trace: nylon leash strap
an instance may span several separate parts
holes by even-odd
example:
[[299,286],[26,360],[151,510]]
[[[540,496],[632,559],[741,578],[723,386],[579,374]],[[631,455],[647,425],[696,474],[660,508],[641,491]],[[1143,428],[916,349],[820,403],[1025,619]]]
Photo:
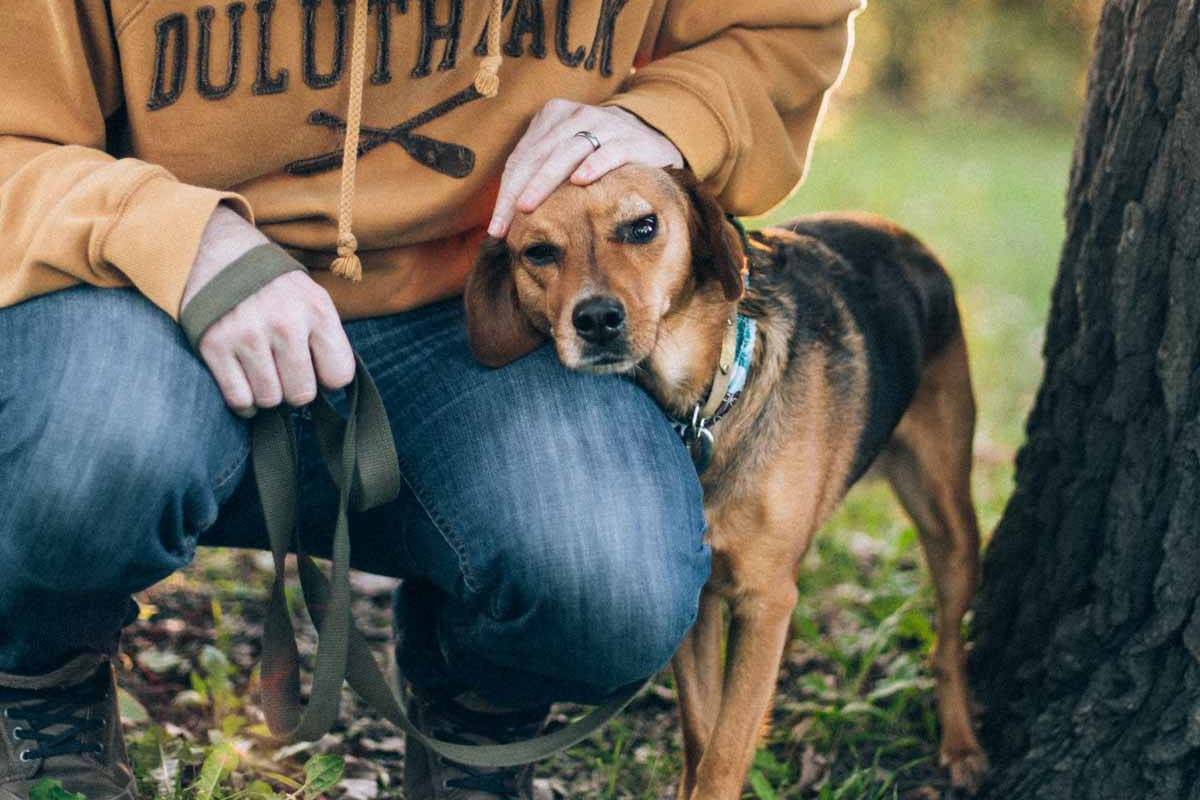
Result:
[[[579,742],[601,728],[632,700],[645,684],[626,687],[580,719],[556,731],[528,740],[500,745],[467,745],[435,739],[420,731],[410,720],[402,697],[396,696],[376,661],[365,638],[351,617],[349,511],[362,511],[393,500],[401,489],[398,460],[382,399],[364,364],[358,359],[355,379],[348,389],[348,415],[344,420],[323,396],[314,402],[312,417],[321,453],[340,495],[328,579],[304,548],[297,529],[297,452],[295,432],[290,409],[282,407],[258,413],[252,430],[253,466],[269,537],[275,572],[264,626],[261,676],[263,708],[271,733],[288,741],[315,740],[327,733],[338,720],[343,679],[376,711],[426,747],[451,761],[477,767],[499,768],[529,763],[550,756]],[[318,633],[312,688],[307,706],[301,700],[299,654],[285,594],[285,563],[290,548],[295,551],[305,603]]]

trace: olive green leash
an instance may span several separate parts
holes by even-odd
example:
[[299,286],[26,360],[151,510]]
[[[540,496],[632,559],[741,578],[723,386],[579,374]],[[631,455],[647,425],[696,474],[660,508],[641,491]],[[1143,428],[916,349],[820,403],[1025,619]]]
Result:
[[[264,628],[261,667],[262,708],[272,734],[289,741],[316,740],[329,731],[339,718],[343,680],[351,686],[373,709],[426,747],[451,761],[477,767],[507,767],[538,761],[578,743],[601,728],[631,701],[643,685],[628,686],[575,722],[543,736],[508,744],[468,745],[435,739],[420,731],[409,719],[403,699],[396,696],[351,615],[349,515],[393,501],[402,487],[398,459],[382,399],[362,360],[357,358],[356,375],[347,390],[348,410],[344,420],[323,396],[311,405],[312,419],[322,457],[338,490],[338,506],[328,578],[304,548],[297,531],[298,455],[291,409],[285,406],[258,412],[252,424],[253,469],[271,547],[274,575]],[[248,252],[201,289],[180,317],[193,348],[210,325],[275,276],[303,267],[274,245],[263,245]],[[301,699],[299,654],[285,594],[285,566],[288,553],[294,549],[305,603],[319,636],[310,695],[307,705]]]

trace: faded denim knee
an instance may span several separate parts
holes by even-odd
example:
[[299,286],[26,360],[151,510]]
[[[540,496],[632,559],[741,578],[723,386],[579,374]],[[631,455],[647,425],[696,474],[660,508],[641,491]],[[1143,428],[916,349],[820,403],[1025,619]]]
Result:
[[[0,314],[0,356],[6,366],[0,378],[0,492],[5,501],[0,512],[0,640],[38,642],[37,660],[79,646],[80,640],[113,636],[114,630],[82,630],[88,626],[121,624],[131,593],[142,590],[190,561],[198,532],[216,518],[219,504],[242,473],[249,443],[245,425],[224,407],[218,390],[204,366],[191,354],[175,323],[134,292],[83,287],[37,298]],[[3,660],[20,663],[34,656],[8,652]]]
[[[700,487],[687,453],[652,402],[638,388],[616,380],[605,387],[606,411],[622,421],[622,426],[561,399],[567,390],[544,402],[537,424],[546,428],[545,434],[500,421],[489,432],[495,453],[505,453],[504,438],[547,443],[533,455],[527,447],[511,447],[513,468],[483,471],[442,522],[460,550],[467,597],[440,621],[440,648],[465,681],[501,697],[529,699],[540,693],[558,699],[594,701],[627,684],[645,679],[666,664],[696,616],[699,594],[710,572]],[[564,420],[551,415],[562,408]]]

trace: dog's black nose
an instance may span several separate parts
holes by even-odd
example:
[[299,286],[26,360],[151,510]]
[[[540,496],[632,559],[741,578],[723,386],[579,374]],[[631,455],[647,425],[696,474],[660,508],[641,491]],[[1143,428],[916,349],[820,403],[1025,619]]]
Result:
[[610,297],[593,297],[579,302],[573,310],[572,319],[575,329],[584,340],[593,344],[604,344],[610,342],[621,334],[625,325],[625,310],[620,302]]

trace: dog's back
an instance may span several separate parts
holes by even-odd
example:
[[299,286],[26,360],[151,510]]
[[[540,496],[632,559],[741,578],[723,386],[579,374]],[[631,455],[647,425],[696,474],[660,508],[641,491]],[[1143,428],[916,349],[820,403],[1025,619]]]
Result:
[[[868,408],[848,484],[860,478],[887,442],[914,397],[926,363],[960,332],[960,324],[952,283],[937,258],[914,236],[883,217],[864,214],[826,214],[797,219],[777,228],[817,240],[839,257],[834,264],[830,259],[787,259],[792,267],[798,267],[806,282],[822,283],[845,304],[863,338],[868,376]],[[805,327],[805,315],[814,309],[802,303],[797,307],[800,327]]]

